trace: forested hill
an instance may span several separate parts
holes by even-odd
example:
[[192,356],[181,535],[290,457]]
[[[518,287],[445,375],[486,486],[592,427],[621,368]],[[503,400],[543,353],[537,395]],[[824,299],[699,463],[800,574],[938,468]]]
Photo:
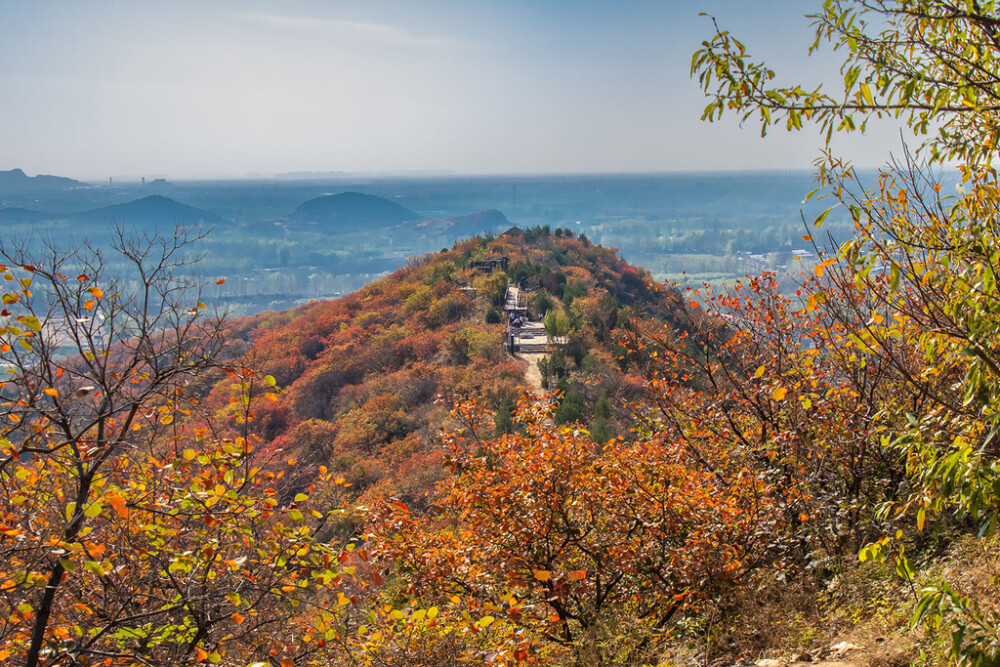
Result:
[[416,220],[421,217],[414,212],[394,202],[376,196],[354,192],[346,192],[338,194],[324,196],[308,200],[297,207],[288,217],[290,223],[321,224],[329,231],[335,231],[340,228],[355,228],[360,225],[380,227],[396,225],[409,220]]
[[[471,238],[446,251],[410,260],[408,266],[346,297],[238,321],[233,336],[248,346],[252,341],[260,364],[277,382],[276,396],[258,407],[256,420],[264,451],[293,454],[305,479],[321,465],[346,477],[363,499],[392,494],[419,508],[441,471],[437,435],[456,397],[468,398],[497,413],[496,430],[510,430],[509,413],[521,395],[527,364],[504,351],[506,323],[500,312],[509,280],[524,284],[533,320],[545,312],[566,342],[545,361],[545,378],[562,390],[563,402],[556,414],[557,423],[578,422],[594,429],[595,437],[608,438],[629,430],[608,404],[608,395],[628,396],[639,390],[617,371],[625,362],[617,341],[631,317],[667,317],[671,313],[663,293],[650,289],[647,273],[623,261],[614,249],[602,248],[562,230],[513,230],[496,238]],[[505,260],[508,270],[490,271],[485,260]],[[228,383],[222,382],[214,394],[219,402],[229,393]]]

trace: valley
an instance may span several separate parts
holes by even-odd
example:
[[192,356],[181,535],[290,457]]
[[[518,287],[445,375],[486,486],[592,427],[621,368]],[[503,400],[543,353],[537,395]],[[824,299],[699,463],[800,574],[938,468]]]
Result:
[[[311,300],[344,295],[405,264],[408,258],[438,250],[475,234],[498,234],[512,227],[566,228],[606,247],[616,247],[628,261],[647,268],[658,279],[693,284],[730,282],[763,269],[798,271],[815,263],[812,247],[800,239],[805,232],[802,219],[810,221],[822,211],[821,202],[801,203],[803,193],[813,188],[809,173],[721,174],[581,175],[524,177],[350,178],[295,180],[291,178],[241,181],[86,184],[67,179],[40,186],[27,177],[0,179],[0,214],[8,238],[38,242],[49,238],[106,241],[114,223],[134,230],[170,232],[176,224],[210,232],[190,250],[205,256],[198,268],[213,282],[225,278],[225,284],[210,287],[207,295],[234,315],[286,308]],[[837,240],[847,238],[850,229],[835,212],[826,225]]]

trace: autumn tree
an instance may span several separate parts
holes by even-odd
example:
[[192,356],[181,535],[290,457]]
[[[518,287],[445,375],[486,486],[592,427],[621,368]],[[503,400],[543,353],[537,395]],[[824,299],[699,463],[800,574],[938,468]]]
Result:
[[[273,487],[280,470],[263,470],[254,463],[254,444],[245,428],[222,430],[195,419],[199,401],[184,386],[224,361],[225,322],[207,313],[196,282],[186,277],[190,263],[185,254],[192,237],[182,230],[169,237],[133,237],[119,231],[114,246],[107,251],[87,245],[66,253],[51,245],[36,253],[21,247],[3,246],[3,326],[0,330],[3,402],[0,423],[0,654],[7,665],[119,664],[180,665],[205,661],[243,664],[254,659],[288,661],[316,650],[303,644],[300,605],[317,603],[329,594],[338,575],[337,559],[312,538],[312,518],[294,505],[279,507]],[[253,397],[274,382],[237,363],[227,370],[233,381],[232,421],[245,424],[252,419]]]
[[689,467],[674,442],[653,436],[633,442],[617,441],[603,448],[582,432],[555,430],[538,404],[522,403],[517,418],[523,432],[485,439],[491,421],[472,404],[456,406],[456,416],[466,427],[446,435],[453,475],[441,484],[437,516],[422,518],[399,504],[389,504],[374,520],[372,549],[405,579],[408,594],[432,604],[464,599],[506,623],[522,629],[495,646],[501,656],[545,651],[584,666],[649,660],[648,650],[658,645],[672,622],[739,578],[757,548],[754,528],[770,510],[765,486],[749,474],[726,479]]
[[[1000,104],[1000,9],[994,1],[918,0],[827,0],[814,16],[814,49],[829,45],[843,53],[842,80],[828,87],[772,86],[775,71],[751,58],[745,45],[722,29],[694,55],[692,70],[711,99],[703,117],[711,121],[732,110],[744,121],[757,116],[763,132],[778,122],[793,131],[813,122],[826,131],[827,143],[836,132],[864,131],[871,118],[894,117],[912,129],[919,145],[914,158],[907,149],[872,182],[865,182],[846,163],[830,155],[821,163],[820,182],[849,212],[858,233],[842,246],[838,256],[818,265],[839,285],[853,285],[856,295],[845,300],[856,305],[844,330],[843,346],[851,356],[878,356],[900,383],[901,392],[872,397],[872,406],[895,427],[886,429],[880,441],[904,460],[912,491],[883,505],[877,516],[909,521],[917,532],[932,521],[975,523],[981,536],[994,533],[1000,509],[1000,474],[995,434],[998,428],[998,303],[996,285],[999,198],[995,165]],[[1000,637],[1000,624],[961,592],[944,584],[926,590],[917,607],[917,618],[946,617],[953,630],[952,658],[970,664],[995,664]],[[861,550],[861,557],[895,561],[899,575],[910,579],[914,573],[893,533]],[[919,160],[956,164],[954,196]],[[824,313],[831,290],[822,288],[809,295]]]

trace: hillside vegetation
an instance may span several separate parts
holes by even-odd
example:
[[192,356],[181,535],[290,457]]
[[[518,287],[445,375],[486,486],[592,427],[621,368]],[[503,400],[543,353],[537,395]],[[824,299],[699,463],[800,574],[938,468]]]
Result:
[[[500,311],[509,280],[522,281],[531,297],[531,313],[536,320],[547,312],[560,316],[569,342],[545,363],[545,374],[561,387],[567,404],[556,414],[561,422],[593,422],[596,403],[605,440],[616,430],[627,434],[621,407],[614,416],[609,398],[621,404],[639,392],[639,385],[617,374],[629,364],[617,358],[618,340],[634,318],[670,315],[660,294],[650,291],[648,275],[622,261],[613,250],[597,247],[560,230],[539,229],[509,232],[495,238],[478,237],[456,244],[454,249],[412,260],[407,267],[342,299],[314,303],[282,313],[268,313],[235,323],[234,338],[253,350],[258,364],[274,377],[278,390],[256,410],[256,425],[265,451],[295,456],[300,480],[308,479],[322,465],[347,479],[361,500],[368,502],[389,494],[422,509],[427,507],[426,496],[443,473],[439,432],[457,398],[468,399],[495,413],[498,433],[512,429],[509,416],[524,390],[525,363],[505,351],[506,318]],[[475,263],[486,257],[506,257],[508,271],[489,272]],[[219,401],[228,393],[228,381],[215,390]]]
[[[339,300],[229,323],[212,315],[185,270],[186,237],[116,237],[113,252],[139,279],[117,278],[99,251],[31,253],[3,247],[0,443],[0,661],[37,665],[564,665],[781,664],[849,655],[851,640],[865,644],[864,665],[1000,664],[1000,593],[996,530],[1000,509],[1000,306],[997,289],[1000,188],[995,164],[1000,137],[1000,17],[993,2],[827,0],[815,18],[817,44],[831,42],[846,54],[843,88],[768,88],[775,75],[725,30],[705,43],[692,63],[710,98],[706,119],[730,113],[795,130],[812,121],[833,133],[862,128],[869,118],[893,114],[917,131],[926,160],[959,162],[957,192],[947,192],[909,152],[870,185],[832,156],[818,172],[822,192],[850,215],[856,234],[833,255],[814,242],[818,262],[790,296],[775,272],[751,276],[725,290],[657,286],[614,253],[562,229],[535,228],[459,242]],[[552,344],[539,370],[552,395],[521,393],[525,367],[503,351],[507,284],[530,292],[529,317],[543,317]],[[802,241],[824,232],[823,212]]]

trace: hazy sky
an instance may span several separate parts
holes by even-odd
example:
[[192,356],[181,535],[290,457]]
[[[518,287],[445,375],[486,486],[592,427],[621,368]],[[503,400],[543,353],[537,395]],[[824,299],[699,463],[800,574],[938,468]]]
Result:
[[[713,30],[703,11],[716,15],[758,54],[792,77],[817,79],[833,61],[805,57],[809,36],[804,12],[821,4],[818,0],[360,0],[287,0],[282,2],[189,0],[0,0],[0,168],[95,179],[110,176],[224,177],[299,171],[448,171],[462,173],[610,172],[806,168],[817,155],[818,134],[775,131],[763,142],[756,127],[739,128],[735,120],[709,125],[698,121],[705,101],[688,72],[692,53]],[[840,147],[862,165],[879,164],[900,143],[896,130],[888,129]]]

